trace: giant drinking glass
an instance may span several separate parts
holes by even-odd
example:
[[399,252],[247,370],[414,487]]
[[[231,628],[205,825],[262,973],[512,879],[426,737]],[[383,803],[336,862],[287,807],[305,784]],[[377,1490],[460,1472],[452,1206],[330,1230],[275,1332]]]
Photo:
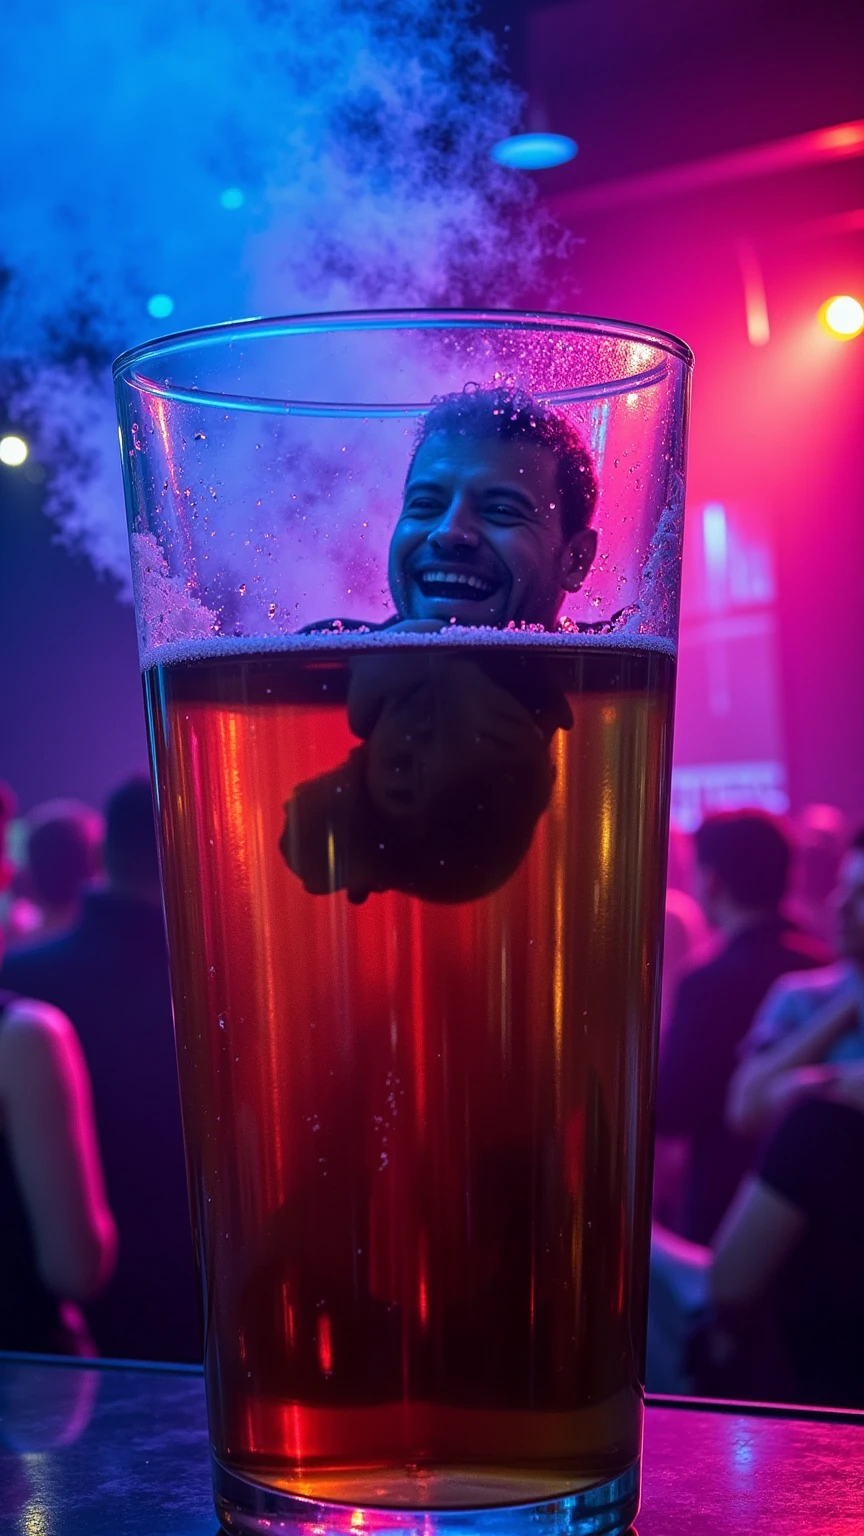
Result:
[[622,1532],[638,1507],[655,1062],[690,353],[673,337],[620,323],[546,315],[452,311],[331,315],[238,323],[156,341],[122,357],[115,369],[140,647],[157,803],[192,1215],[200,1275],[207,1394],[217,1512],[229,1532],[398,1530]]

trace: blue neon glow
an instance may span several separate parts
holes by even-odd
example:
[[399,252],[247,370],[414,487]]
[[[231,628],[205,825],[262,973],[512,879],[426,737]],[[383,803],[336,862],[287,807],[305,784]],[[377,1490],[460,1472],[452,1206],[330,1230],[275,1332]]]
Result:
[[158,293],[151,296],[147,302],[147,311],[150,316],[157,319],[163,319],[168,317],[174,312],[174,301],[168,294]]
[[703,540],[706,568],[714,575],[725,575],[728,559],[728,527],[725,507],[718,503],[709,503],[703,509],[702,517],[703,529]]
[[[71,528],[99,568],[112,571],[128,589],[128,551],[123,518],[117,516],[116,425],[109,359],[165,326],[169,311],[146,302],[176,296],[172,322],[194,328],[242,315],[452,304],[516,307],[527,289],[542,297],[546,264],[560,243],[550,220],[536,217],[537,190],[529,179],[519,200],[506,195],[509,176],[487,153],[518,121],[519,95],[501,67],[494,40],[477,25],[476,0],[402,0],[394,26],[386,8],[332,0],[148,0],[146,7],[118,6],[115,0],[44,0],[39,8],[15,0],[3,12],[5,54],[14,60],[39,60],[39,68],[6,70],[0,119],[0,205],[3,209],[3,262],[15,287],[15,326],[4,336],[0,361],[26,381],[25,397],[4,402],[9,418],[33,420],[32,456],[48,470],[46,510]],[[59,353],[70,360],[68,388],[57,375]],[[82,272],[92,299],[81,324]],[[74,144],[74,154],[57,154],[57,144]],[[64,445],[76,443],[75,463]]]
[[500,164],[512,169],[529,170],[549,168],[566,163],[575,157],[578,152],[578,146],[575,141],[564,135],[544,133],[525,133],[503,139],[494,144],[491,151],[492,158]]

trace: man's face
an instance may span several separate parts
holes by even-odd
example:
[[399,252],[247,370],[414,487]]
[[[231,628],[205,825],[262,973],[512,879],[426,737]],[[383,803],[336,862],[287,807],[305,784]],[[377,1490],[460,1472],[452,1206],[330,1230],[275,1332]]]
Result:
[[390,543],[389,586],[401,617],[501,627],[513,621],[553,627],[567,591],[577,591],[590,565],[596,544],[594,531],[584,528],[569,541],[563,538],[556,458],[551,449],[537,443],[470,438],[444,433],[433,434],[420,448],[411,467],[405,489],[402,512]]
[[852,850],[846,854],[840,867],[834,898],[837,912],[839,949],[846,957],[864,964],[864,851]]

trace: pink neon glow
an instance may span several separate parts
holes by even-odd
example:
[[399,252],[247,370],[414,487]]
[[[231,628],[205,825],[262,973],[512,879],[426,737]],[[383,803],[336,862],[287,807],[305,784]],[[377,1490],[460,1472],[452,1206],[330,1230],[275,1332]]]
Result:
[[668,197],[826,162],[864,156],[864,119],[750,147],[740,151],[684,163],[657,171],[618,179],[575,192],[555,200],[556,211],[563,217],[644,202],[657,198]]
[[764,279],[761,263],[754,244],[751,240],[743,239],[737,243],[738,260],[744,288],[745,308],[748,339],[753,346],[764,346],[770,341],[770,328]]

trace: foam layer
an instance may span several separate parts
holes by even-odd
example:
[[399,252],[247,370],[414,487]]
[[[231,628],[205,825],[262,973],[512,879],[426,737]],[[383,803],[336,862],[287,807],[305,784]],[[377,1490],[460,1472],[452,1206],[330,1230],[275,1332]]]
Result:
[[434,647],[535,648],[653,651],[675,658],[678,650],[673,641],[663,637],[623,632],[603,635],[560,631],[504,630],[479,626],[465,627],[450,625],[440,631],[416,633],[390,630],[367,631],[350,630],[300,635],[195,638],[146,649],[141,654],[141,669],[273,653],[302,653],[341,650],[348,652]]

